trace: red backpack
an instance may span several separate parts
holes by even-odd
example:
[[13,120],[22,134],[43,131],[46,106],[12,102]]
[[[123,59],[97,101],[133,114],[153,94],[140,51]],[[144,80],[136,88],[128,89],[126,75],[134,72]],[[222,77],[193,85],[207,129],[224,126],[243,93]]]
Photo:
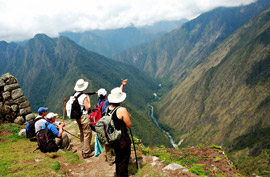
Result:
[[105,100],[98,106],[97,107],[98,103],[97,103],[95,107],[90,114],[90,119],[91,125],[95,126],[95,124],[99,121],[102,116],[102,114],[101,109],[106,100]]

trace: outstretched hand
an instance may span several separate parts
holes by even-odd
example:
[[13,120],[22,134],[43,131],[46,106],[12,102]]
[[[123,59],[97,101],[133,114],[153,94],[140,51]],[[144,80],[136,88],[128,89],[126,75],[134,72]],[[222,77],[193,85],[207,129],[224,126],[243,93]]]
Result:
[[124,86],[125,86],[127,82],[127,79],[123,80],[124,79],[121,79],[123,87]]

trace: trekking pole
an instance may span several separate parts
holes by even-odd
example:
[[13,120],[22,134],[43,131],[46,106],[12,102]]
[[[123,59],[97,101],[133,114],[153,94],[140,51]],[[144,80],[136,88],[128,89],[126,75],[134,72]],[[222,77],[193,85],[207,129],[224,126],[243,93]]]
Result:
[[65,118],[65,113],[66,101],[66,95],[64,101],[63,114],[63,123]]
[[[79,137],[73,134],[66,130],[67,129],[62,128],[62,130],[75,137],[79,139],[81,139]],[[57,127],[59,126],[54,123],[53,124]]]
[[63,131],[64,131],[77,138],[80,139],[79,137],[71,133],[65,129],[63,127]]
[[132,128],[129,128],[131,136],[132,136],[132,140],[135,154],[136,162],[136,166],[138,171],[138,164],[136,152],[136,149],[134,141],[133,136],[131,129]]

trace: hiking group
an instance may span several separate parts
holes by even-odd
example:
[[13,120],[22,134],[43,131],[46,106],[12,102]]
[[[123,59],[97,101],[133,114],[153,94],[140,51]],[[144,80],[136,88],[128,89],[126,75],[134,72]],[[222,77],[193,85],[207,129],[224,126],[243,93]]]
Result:
[[[95,146],[102,144],[104,145],[106,154],[106,160],[111,165],[115,163],[117,176],[128,176],[128,167],[131,151],[131,141],[127,129],[131,127],[130,115],[125,107],[119,106],[126,98],[126,94],[123,89],[127,82],[127,80],[122,80],[121,86],[112,89],[110,94],[107,97],[107,92],[103,87],[96,92],[83,93],[88,87],[88,82],[83,79],[79,79],[76,83],[74,89],[74,93],[70,98],[66,106],[67,115],[71,118],[76,120],[79,130],[82,153],[82,157],[85,159],[95,156],[99,156],[100,151],[97,147],[96,152],[91,149],[92,130],[96,132]],[[38,110],[38,116],[33,120],[28,122],[26,129],[27,137],[32,137],[36,136],[39,148],[43,152],[56,152],[59,148],[67,150],[71,152],[76,152],[77,150],[72,148],[69,137],[63,128],[65,125],[64,121],[62,122],[55,122],[57,114],[51,112],[47,114],[48,108],[40,107]],[[98,96],[98,101],[94,108],[91,112],[91,109],[90,95],[97,94]],[[30,133],[31,127],[34,127],[34,132]]]

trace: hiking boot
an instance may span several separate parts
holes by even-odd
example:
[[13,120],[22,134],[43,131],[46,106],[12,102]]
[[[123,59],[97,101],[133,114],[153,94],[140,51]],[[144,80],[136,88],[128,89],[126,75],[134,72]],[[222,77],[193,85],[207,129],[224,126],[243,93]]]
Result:
[[82,157],[85,159],[89,158],[95,155],[94,154],[95,151],[90,152],[92,153],[82,153]]
[[68,150],[68,152],[75,153],[77,152],[77,149],[74,149],[72,148]]

